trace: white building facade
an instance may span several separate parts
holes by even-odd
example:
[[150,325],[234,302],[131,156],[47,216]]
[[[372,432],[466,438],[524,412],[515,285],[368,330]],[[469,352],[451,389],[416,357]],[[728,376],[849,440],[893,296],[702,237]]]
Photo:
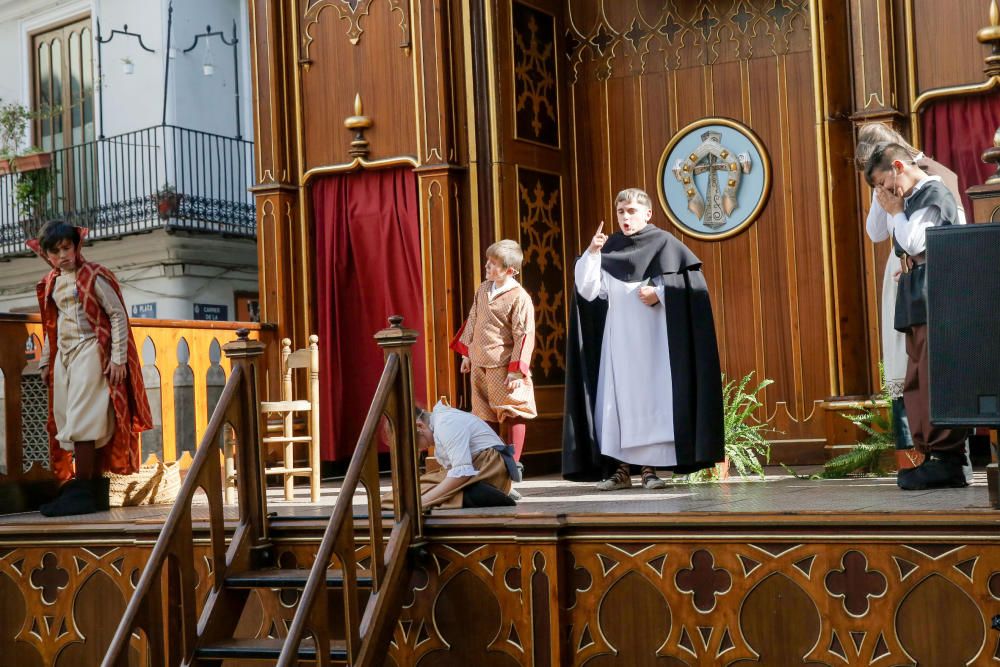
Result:
[[[23,245],[46,219],[65,219],[90,229],[85,255],[113,270],[122,282],[126,304],[133,316],[162,319],[255,320],[257,281],[256,217],[250,187],[253,181],[252,108],[246,3],[239,0],[0,0],[0,101],[25,105],[39,114],[29,124],[21,145],[40,148],[48,165],[34,170],[15,160],[14,173],[0,174],[0,312],[36,312],[34,285],[47,268]],[[28,183],[37,197],[25,199],[18,194]]]

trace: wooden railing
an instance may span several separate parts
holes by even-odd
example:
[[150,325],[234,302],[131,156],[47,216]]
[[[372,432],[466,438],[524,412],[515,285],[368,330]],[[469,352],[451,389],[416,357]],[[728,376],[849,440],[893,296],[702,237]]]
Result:
[[[288,667],[298,664],[300,645],[307,630],[313,635],[318,665],[330,665],[330,637],[327,615],[327,581],[329,564],[334,557],[343,575],[343,601],[347,662],[351,667],[383,665],[411,567],[411,550],[423,542],[423,526],[420,506],[413,406],[411,353],[417,332],[402,328],[402,317],[394,316],[390,318],[391,326],[374,336],[385,353],[385,366],[331,517],[309,575],[277,664]],[[367,500],[372,590],[362,615],[359,610],[356,552],[357,542],[353,512],[354,496],[359,483],[364,487]],[[383,417],[387,422],[392,465],[392,486],[394,505],[393,525],[388,542],[384,541],[377,455]]]
[[[226,599],[224,585],[228,572],[257,566],[270,560],[263,465],[260,449],[260,422],[258,389],[265,346],[261,341],[247,339],[249,332],[244,329],[238,332],[239,339],[224,346],[224,351],[232,364],[232,370],[179,493],[143,571],[102,663],[102,667],[117,667],[127,664],[129,644],[134,633],[140,629],[145,633],[151,665],[178,665],[190,658],[199,639],[233,632],[226,625],[237,622],[219,610],[233,601]],[[216,621],[198,625],[195,599],[196,583],[192,534],[192,510],[195,493],[200,490],[207,496],[212,564],[210,585],[202,617]],[[216,444],[223,427],[228,424],[235,432],[239,450],[236,475],[239,493],[239,520],[228,547],[225,543],[221,463]]]
[[[267,345],[267,368],[278,369],[274,330],[266,326],[248,323],[142,319],[131,319],[133,335],[142,361],[156,429],[143,435],[143,460],[152,456],[164,462],[180,461],[183,468],[189,466],[196,442],[204,438],[212,410],[232,369],[232,363],[222,352],[222,343],[232,338],[238,328],[247,328]],[[38,315],[0,314],[0,379],[2,402],[0,429],[1,455],[0,476],[11,479],[44,477],[47,454],[44,433],[38,431],[46,409],[35,359],[29,359],[31,350],[39,350],[43,333]],[[22,403],[29,414],[29,424],[22,421]],[[272,395],[266,385],[262,390],[265,400]],[[182,421],[178,430],[178,412],[188,417]],[[273,383],[279,378],[272,374],[268,379]]]

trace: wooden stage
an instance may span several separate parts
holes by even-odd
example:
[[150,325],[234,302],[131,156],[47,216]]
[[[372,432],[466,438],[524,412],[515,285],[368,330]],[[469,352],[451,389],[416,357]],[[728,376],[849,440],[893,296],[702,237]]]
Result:
[[[900,492],[892,479],[802,480],[771,469],[766,481],[731,481],[715,484],[672,484],[660,491],[631,490],[606,493],[551,477],[528,480],[517,487],[524,498],[517,507],[433,512],[425,521],[428,543],[396,630],[388,664],[403,665],[800,665],[930,665],[998,664],[1000,634],[989,626],[1000,609],[1000,513],[989,508],[984,472],[966,489]],[[69,521],[22,513],[0,518],[0,665],[95,665],[170,506],[118,509]],[[281,501],[277,490],[270,491],[271,534],[282,567],[309,566],[337,493],[336,484],[327,484],[320,504]],[[240,621],[243,636],[279,636],[294,604],[295,591],[277,590],[258,595]],[[203,541],[205,528],[196,526],[196,541]]]

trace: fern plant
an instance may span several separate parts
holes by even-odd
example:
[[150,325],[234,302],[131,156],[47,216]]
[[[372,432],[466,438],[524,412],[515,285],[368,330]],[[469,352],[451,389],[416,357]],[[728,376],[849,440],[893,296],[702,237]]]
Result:
[[880,379],[882,387],[878,403],[883,403],[888,406],[884,413],[877,404],[869,408],[860,407],[856,413],[843,416],[868,436],[849,451],[826,462],[823,471],[817,477],[824,478],[842,478],[852,474],[883,476],[889,473],[882,466],[883,455],[896,447],[892,427],[892,398],[884,381],[884,371],[880,363]]
[[[763,389],[774,382],[770,379],[764,379],[753,388],[749,389],[754,373],[750,372],[739,381],[727,380],[724,373],[722,377],[723,384],[724,448],[725,455],[731,468],[742,477],[754,475],[764,478],[763,464],[769,460],[770,448],[766,435],[771,429],[766,421],[757,421],[754,412],[764,404],[758,396]],[[714,481],[718,479],[718,467],[712,467],[686,476],[689,482]]]

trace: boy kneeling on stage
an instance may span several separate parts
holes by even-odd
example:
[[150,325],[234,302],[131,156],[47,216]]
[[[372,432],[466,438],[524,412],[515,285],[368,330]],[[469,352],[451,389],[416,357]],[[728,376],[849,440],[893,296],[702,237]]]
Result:
[[513,481],[521,481],[513,456],[513,448],[502,441],[486,422],[474,415],[451,407],[440,401],[431,412],[417,409],[416,434],[418,448],[422,451],[434,445],[434,454],[441,468],[424,474],[420,477],[421,500],[424,508],[438,507],[448,509],[467,507],[508,506],[516,504],[510,496]]

